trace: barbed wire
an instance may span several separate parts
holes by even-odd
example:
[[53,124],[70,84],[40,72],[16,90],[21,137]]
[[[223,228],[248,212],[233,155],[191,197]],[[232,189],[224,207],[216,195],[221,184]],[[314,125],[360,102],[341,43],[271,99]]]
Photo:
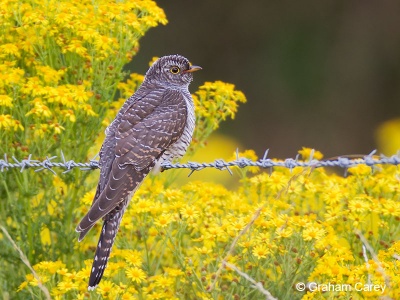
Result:
[[[345,169],[359,165],[375,166],[376,165],[400,165],[400,151],[395,155],[389,156],[379,155],[375,155],[376,149],[366,156],[359,155],[355,158],[351,155],[346,155],[330,159],[322,160],[313,159],[313,150],[308,160],[300,160],[298,155],[294,158],[287,158],[283,160],[272,159],[267,157],[269,150],[265,151],[263,158],[256,161],[241,157],[237,149],[236,154],[236,159],[231,161],[226,161],[222,159],[218,159],[213,162],[205,163],[194,162],[182,163],[176,163],[166,162],[161,165],[163,170],[176,169],[187,169],[191,170],[190,176],[193,172],[202,170],[208,168],[212,168],[220,170],[226,170],[232,173],[230,167],[237,167],[241,168],[250,167],[270,168],[277,167],[282,167],[292,169],[296,167],[308,168],[331,167],[339,167]],[[61,160],[56,156],[48,157],[42,160],[38,160],[32,159],[32,153],[25,159],[19,160],[13,156],[11,158],[13,162],[10,162],[7,155],[4,155],[4,159],[0,159],[0,171],[3,172],[13,168],[19,168],[21,172],[27,169],[35,169],[35,172],[47,170],[55,174],[54,168],[62,168],[66,170],[62,173],[68,172],[75,168],[79,168],[82,170],[93,170],[99,168],[99,161],[94,159],[84,163],[66,159],[62,151],[61,153]]]

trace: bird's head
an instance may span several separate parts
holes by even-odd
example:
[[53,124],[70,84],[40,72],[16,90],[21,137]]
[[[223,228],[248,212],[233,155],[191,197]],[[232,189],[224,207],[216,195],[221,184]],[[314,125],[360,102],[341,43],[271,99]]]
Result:
[[193,79],[192,72],[202,69],[198,66],[191,65],[188,59],[180,55],[170,55],[168,56],[164,56],[155,61],[146,73],[145,80],[159,83],[165,85],[187,86]]

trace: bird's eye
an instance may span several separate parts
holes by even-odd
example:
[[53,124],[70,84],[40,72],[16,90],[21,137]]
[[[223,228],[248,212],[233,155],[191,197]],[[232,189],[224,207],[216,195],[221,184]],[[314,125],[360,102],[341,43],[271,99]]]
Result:
[[170,72],[173,74],[178,74],[180,72],[180,68],[176,66],[174,66],[170,68]]

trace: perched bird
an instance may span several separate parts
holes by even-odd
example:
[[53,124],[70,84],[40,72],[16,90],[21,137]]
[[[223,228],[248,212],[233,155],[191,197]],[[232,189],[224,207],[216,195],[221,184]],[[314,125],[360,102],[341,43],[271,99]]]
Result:
[[76,231],[80,233],[79,242],[83,239],[88,232],[101,217],[104,221],[93,262],[88,287],[92,291],[99,283],[106,267],[112,246],[125,210],[133,194],[150,171],[165,161],[169,161],[183,156],[192,138],[195,124],[195,118],[193,100],[188,88],[193,78],[192,72],[202,69],[191,64],[185,57],[178,55],[160,57],[147,71],[143,83],[139,88],[124,104],[113,121],[105,131],[106,136],[100,151],[100,177],[94,199],[91,208],[78,225]]

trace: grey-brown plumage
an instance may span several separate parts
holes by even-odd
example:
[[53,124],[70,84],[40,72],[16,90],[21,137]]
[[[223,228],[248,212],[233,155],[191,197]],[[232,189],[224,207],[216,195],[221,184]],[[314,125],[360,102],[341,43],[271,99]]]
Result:
[[156,165],[182,156],[186,151],[192,137],[195,121],[193,101],[187,88],[192,80],[192,72],[202,68],[190,65],[187,59],[179,55],[163,56],[155,62],[147,72],[143,83],[137,91],[125,103],[114,120],[106,130],[106,137],[100,151],[100,178],[92,205],[89,211],[77,226],[76,231],[80,233],[79,242],[101,217],[104,221],[89,278],[89,290],[93,290],[99,283],[106,267],[112,246],[125,210],[133,194],[145,177]]

